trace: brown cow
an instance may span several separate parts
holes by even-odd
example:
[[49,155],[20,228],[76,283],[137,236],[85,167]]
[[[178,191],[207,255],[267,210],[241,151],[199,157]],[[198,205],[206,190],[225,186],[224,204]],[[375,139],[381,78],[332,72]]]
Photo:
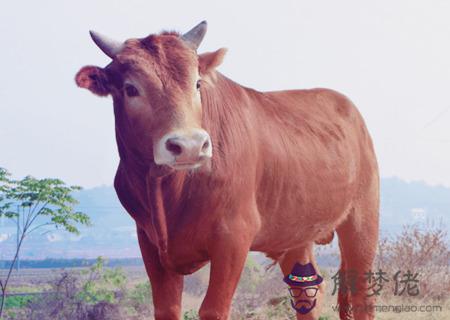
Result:
[[[313,254],[313,243],[331,240],[335,229],[338,233],[342,259],[341,269],[358,271],[357,290],[340,291],[338,299],[341,306],[341,319],[351,316],[344,308],[355,307],[353,314],[356,319],[374,319],[373,310],[363,307],[374,303],[373,298],[368,298],[363,273],[370,270],[377,246],[379,193],[379,180],[376,160],[371,140],[362,117],[349,99],[335,91],[324,89],[261,92],[241,86],[216,71],[226,53],[224,49],[198,55],[196,51],[206,31],[206,23],[202,22],[184,35],[168,32],[119,43],[93,32],[91,36],[95,42],[113,61],[104,68],[85,66],[76,75],[76,84],[101,96],[112,95],[114,104],[115,130],[120,160],[115,180],[115,188],[123,205],[136,222],[140,248],[151,283],[156,319],[180,319],[183,275],[192,273],[211,261],[210,282],[199,313],[201,319],[225,319],[229,317],[231,301],[249,250],[259,251],[278,261],[284,274],[289,274],[294,264],[312,262],[318,271]],[[297,315],[299,319],[318,319],[323,288],[322,283],[319,287],[318,306],[306,315]]]

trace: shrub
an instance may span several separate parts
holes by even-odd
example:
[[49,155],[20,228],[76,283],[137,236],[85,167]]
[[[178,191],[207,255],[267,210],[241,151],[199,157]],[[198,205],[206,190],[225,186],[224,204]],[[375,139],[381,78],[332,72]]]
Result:
[[188,310],[190,311],[186,311],[183,315],[183,320],[198,320],[199,318],[198,313],[194,310]]
[[5,302],[5,307],[6,309],[15,308],[22,308],[26,306],[32,301],[33,297],[32,295],[25,295],[23,296],[7,296]]
[[[381,270],[391,276],[400,271],[403,273],[409,271],[414,274],[418,272],[419,288],[420,292],[419,297],[421,298],[434,300],[439,299],[444,300],[450,296],[450,280],[449,269],[450,253],[448,245],[447,232],[444,226],[439,226],[427,225],[423,226],[415,225],[409,225],[404,227],[400,235],[392,238],[387,238],[381,239],[379,246],[379,250],[376,262],[376,268]],[[392,295],[394,283],[392,277],[386,285],[387,289],[382,291]]]
[[86,270],[69,272],[65,271],[55,280],[51,282],[49,288],[43,295],[35,296],[29,296],[11,297],[7,299],[8,309],[4,320],[20,320],[25,319],[29,320],[40,319],[77,320],[101,320],[106,319],[110,320],[123,319],[131,320],[151,319],[153,315],[153,310],[150,286],[148,281],[131,286],[127,286],[127,279],[121,268],[108,269],[104,268],[104,260],[99,258],[95,264]]

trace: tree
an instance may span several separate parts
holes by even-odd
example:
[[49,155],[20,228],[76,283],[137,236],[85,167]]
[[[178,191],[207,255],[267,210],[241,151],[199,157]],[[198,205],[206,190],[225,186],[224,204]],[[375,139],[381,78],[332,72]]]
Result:
[[18,236],[17,247],[7,273],[5,279],[0,279],[0,287],[2,295],[0,307],[0,319],[1,319],[4,307],[8,283],[13,269],[19,255],[20,250],[24,241],[29,234],[44,227],[54,227],[57,229],[61,228],[71,233],[80,234],[76,224],[86,225],[90,225],[90,219],[86,214],[73,210],[77,202],[72,193],[81,189],[79,186],[70,186],[58,179],[38,179],[28,176],[20,180],[13,180],[7,170],[0,168],[0,218],[5,217],[13,220],[17,224]]

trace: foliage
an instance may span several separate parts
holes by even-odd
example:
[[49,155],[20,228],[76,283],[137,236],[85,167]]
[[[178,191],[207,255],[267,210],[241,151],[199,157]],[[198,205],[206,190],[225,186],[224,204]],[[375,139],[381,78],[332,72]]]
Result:
[[11,262],[6,278],[0,281],[0,287],[2,295],[0,307],[0,319],[2,316],[8,283],[14,266],[17,259],[24,240],[29,234],[41,228],[52,226],[56,228],[62,228],[71,233],[79,234],[77,224],[90,225],[90,219],[86,214],[73,210],[77,202],[71,193],[80,189],[80,187],[74,186],[68,186],[62,181],[58,179],[38,179],[28,176],[20,180],[11,179],[10,173],[5,168],[0,168],[0,217],[5,217],[11,219],[17,224],[18,236],[18,243],[14,257]]
[[183,315],[183,320],[195,320],[199,319],[198,313],[194,310],[188,310],[190,311],[186,311]]
[[233,302],[234,313],[239,315],[237,319],[246,318],[254,318],[269,299],[282,294],[286,294],[285,286],[278,273],[273,269],[263,269],[250,255],[247,259]]
[[[64,228],[66,231],[77,234],[80,232],[76,226],[77,223],[86,225],[90,225],[90,219],[86,214],[73,210],[77,202],[73,197],[72,193],[81,189],[79,186],[68,186],[62,181],[58,179],[37,179],[31,176],[27,176],[21,180],[11,180],[8,172],[4,169],[0,169],[0,199],[1,203],[0,216],[4,216],[8,218],[19,218],[20,229],[28,234],[41,227],[53,225],[57,228]],[[31,227],[38,217],[46,217],[48,221],[32,228]]]
[[5,169],[0,167],[0,217],[5,216],[6,216],[6,212],[8,212],[12,204],[10,200],[10,199],[7,198],[7,193],[10,188],[10,173]]
[[85,270],[69,272],[65,271],[55,280],[51,284],[50,288],[42,295],[34,297],[31,301],[20,309],[7,310],[21,312],[16,314],[14,319],[25,319],[29,320],[53,318],[63,320],[69,320],[94,319],[99,320],[106,319],[110,320],[121,319],[140,319],[152,317],[152,303],[149,282],[139,283],[133,287],[127,286],[127,279],[122,269],[118,268],[105,268],[106,261],[99,257],[95,264]]
[[99,256],[96,263],[87,270],[81,273],[88,276],[88,280],[82,285],[82,290],[79,294],[79,299],[80,299],[89,304],[95,304],[100,302],[115,303],[116,301],[114,290],[123,289],[125,284],[126,278],[121,268],[109,269],[104,270],[103,267],[105,261]]
[[136,309],[140,306],[142,305],[146,305],[150,306],[152,303],[151,291],[150,284],[147,280],[146,282],[137,284],[133,290],[129,293],[129,299],[132,304]]
[[[404,272],[411,271],[413,274],[418,273],[419,286],[420,290],[420,297],[425,299],[432,300],[440,299],[444,300],[450,297],[450,276],[448,264],[450,260],[450,252],[448,244],[447,232],[445,226],[441,225],[435,226],[431,224],[425,225],[410,225],[404,226],[403,231],[395,237],[388,237],[381,239],[378,250],[378,254],[376,262],[376,267],[392,275],[399,271]],[[391,281],[386,284],[386,290],[382,291],[391,293],[394,282]]]
[[23,296],[13,296],[7,297],[6,301],[5,302],[5,307],[6,309],[13,308],[20,308],[24,307],[29,303],[31,302],[34,297],[32,296],[34,295],[25,295]]
[[51,289],[44,295],[29,304],[22,319],[27,319],[34,320],[52,318],[64,320],[99,319],[121,319],[117,306],[106,301],[102,301],[98,296],[94,298],[98,301],[97,303],[87,302],[83,299],[87,294],[83,291],[83,283],[82,278],[73,273],[64,272],[52,285]]
[[282,318],[291,319],[295,319],[295,313],[292,309],[290,303],[290,299],[287,295],[282,297],[276,298],[270,300],[269,302],[270,308],[268,308],[266,312],[268,320],[269,319],[277,319]]

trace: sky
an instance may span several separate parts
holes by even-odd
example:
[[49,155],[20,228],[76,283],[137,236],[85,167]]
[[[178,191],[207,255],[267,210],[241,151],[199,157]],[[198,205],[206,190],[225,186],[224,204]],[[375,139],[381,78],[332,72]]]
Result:
[[350,97],[360,110],[373,137],[382,177],[396,176],[406,180],[422,180],[430,184],[450,185],[450,8],[450,2],[446,0],[349,1],[219,1],[41,1],[4,1],[0,6],[0,165],[19,177],[30,174],[37,177],[58,177],[69,183],[89,187],[112,184],[118,160],[114,134],[114,123],[111,99],[97,97],[75,86],[74,75],[82,66],[92,64],[104,67],[110,61],[91,41],[87,30],[92,29],[120,40],[144,36],[164,30],[186,31],[204,19],[208,20],[208,32],[198,52],[229,48],[220,71],[238,83],[260,90],[276,90],[300,88],[327,87],[340,91]]

